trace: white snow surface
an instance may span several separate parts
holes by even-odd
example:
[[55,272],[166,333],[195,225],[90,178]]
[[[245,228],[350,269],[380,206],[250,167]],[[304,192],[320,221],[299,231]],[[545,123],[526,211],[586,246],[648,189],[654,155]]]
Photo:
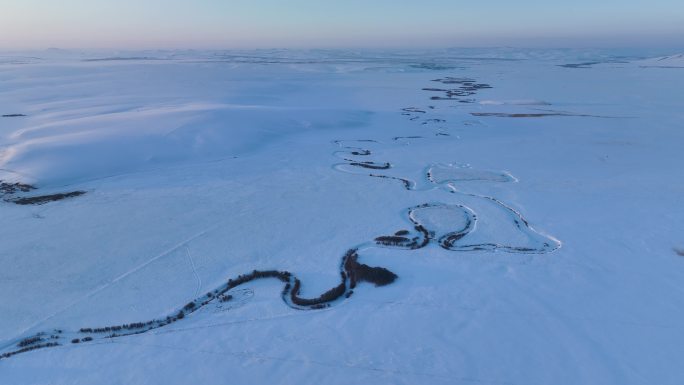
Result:
[[[41,332],[63,331],[59,346],[31,351],[0,360],[0,384],[515,384],[684,384],[684,174],[684,73],[671,68],[684,66],[681,55],[643,60],[607,60],[579,52],[472,51],[378,52],[360,51],[148,52],[126,53],[52,51],[0,54],[0,115],[26,115],[0,117],[0,181],[29,183],[38,189],[3,195],[0,252],[0,354],[17,350],[17,342]],[[359,248],[359,262],[392,270],[398,280],[382,288],[361,282],[349,298],[340,298],[321,310],[297,309],[282,301],[282,282],[258,279],[231,290],[231,302],[214,301],[174,323],[140,334],[71,344],[81,327],[98,327],[163,318],[230,279],[253,270],[284,269],[301,279],[303,297],[315,297],[339,283],[341,258],[349,248]],[[381,246],[373,238],[413,228],[412,219],[424,224],[438,237],[466,228],[468,233],[447,250],[435,240],[417,251]],[[39,205],[17,205],[12,199],[84,190],[84,195]],[[487,84],[465,95],[446,98],[443,89],[463,91],[474,84]],[[585,62],[599,63],[571,69],[562,64]]]

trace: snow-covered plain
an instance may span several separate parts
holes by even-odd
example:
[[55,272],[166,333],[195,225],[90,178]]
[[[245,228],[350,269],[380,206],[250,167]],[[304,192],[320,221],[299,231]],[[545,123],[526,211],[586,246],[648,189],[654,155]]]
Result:
[[[0,360],[0,384],[358,384],[680,384],[684,382],[684,173],[684,75],[681,55],[644,59],[577,51],[451,50],[423,52],[308,51],[87,53],[52,51],[0,55],[0,116],[0,155],[0,182],[33,184],[35,191],[2,191],[0,235],[0,354],[16,352],[21,341],[42,332],[39,343],[56,342],[58,346],[33,350]],[[321,310],[294,305],[278,280],[254,280],[231,289],[227,303],[215,298],[178,321],[134,335],[111,338],[79,329],[157,320],[179,312],[189,302],[254,269],[289,271],[302,282],[301,297],[313,298],[339,284],[342,258],[349,249],[358,249],[359,263],[388,269],[399,277],[381,288],[364,282]],[[38,205],[18,205],[14,199],[78,191],[84,195]],[[426,246],[384,245],[373,239],[403,231]]]

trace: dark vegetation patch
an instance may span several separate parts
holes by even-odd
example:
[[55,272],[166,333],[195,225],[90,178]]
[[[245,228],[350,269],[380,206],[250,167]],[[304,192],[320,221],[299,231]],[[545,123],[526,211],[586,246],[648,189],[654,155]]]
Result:
[[[346,157],[342,159],[352,166],[364,168],[368,169],[381,170],[389,169],[392,167],[390,163],[385,162],[383,163],[371,161],[363,161],[351,159]],[[351,150],[347,154],[354,156],[366,156],[371,155],[371,151],[367,149],[359,147],[347,146],[342,146],[342,140],[336,140],[332,142],[340,145],[344,149]],[[367,140],[354,140],[357,142],[369,142],[378,143],[374,140],[365,139]]]
[[423,120],[422,125],[426,125],[430,123],[443,123],[447,121],[443,119],[428,119],[424,121]]
[[458,67],[451,65],[442,64],[434,63],[422,63],[418,64],[413,64],[409,66],[412,68],[420,69],[433,70],[450,70],[454,69],[463,68],[464,67]]
[[393,236],[380,236],[375,238],[375,242],[385,245],[402,246],[411,242],[411,239],[407,238],[403,236],[391,235]]
[[351,155],[358,156],[367,156],[371,154],[371,152],[370,150],[362,149],[363,150],[351,151],[350,153]]
[[[358,139],[354,140],[349,140],[352,141],[358,142],[373,143],[379,143],[375,140],[371,139]],[[339,140],[334,141],[337,143],[342,142]]]
[[318,309],[322,308],[319,306],[335,300],[343,296],[346,290],[346,276],[343,276],[342,282],[338,285],[325,292],[318,297],[310,299],[302,298],[298,296],[301,288],[301,281],[295,278],[293,286],[290,292],[290,297],[293,303],[300,306],[308,306],[314,309]]
[[43,338],[43,334],[39,334],[34,336],[23,339],[17,343],[17,347],[25,347],[31,345],[33,345],[44,340]]
[[430,100],[439,101],[451,100],[456,101],[460,103],[469,104],[475,103],[477,101],[474,99],[466,99],[454,97],[448,97],[434,96],[430,98]]
[[83,195],[87,192],[84,191],[74,191],[72,192],[46,195],[29,197],[15,198],[7,201],[20,205],[40,205],[69,198],[76,197]]
[[93,340],[93,338],[89,336],[88,336],[81,339],[77,338],[72,339],[71,342],[72,343],[76,344],[77,343],[84,342],[88,342]]
[[395,236],[382,236],[375,239],[377,244],[385,246],[406,248],[411,250],[416,249],[423,247],[428,243],[424,241],[426,238],[419,242],[420,237],[413,237],[411,238]]
[[0,354],[0,359],[5,359],[13,356],[17,354],[23,353],[39,349],[44,348],[59,346],[60,344],[56,342],[49,342],[47,343],[34,345],[23,348],[18,350],[5,353],[4,352],[1,356]]
[[358,264],[356,267],[355,278],[356,276],[357,281],[364,281],[372,283],[376,286],[383,286],[388,285],[392,283],[396,280],[397,276],[396,274],[383,267],[371,267],[367,265],[363,264]]
[[363,281],[369,282],[379,286],[387,285],[395,281],[397,277],[397,275],[387,269],[380,267],[372,267],[358,262],[358,254],[356,249],[350,249],[345,256],[343,265],[350,281],[350,287],[351,289],[355,288],[358,282]]
[[[273,270],[255,270],[250,273],[240,275],[227,281],[227,283],[216,289],[208,292],[202,296],[184,305],[182,309],[166,317],[147,321],[93,328],[89,327],[80,329],[79,333],[90,334],[106,334],[103,338],[114,338],[129,335],[140,334],[181,320],[214,300],[225,302],[232,300],[233,296],[226,293],[230,290],[246,283],[259,279],[274,278],[286,284],[283,290],[283,297],[288,296],[294,305],[308,307],[314,309],[320,309],[328,306],[328,303],[344,295],[346,291],[346,273],[341,271],[342,280],[340,284],[316,298],[308,299],[297,296],[302,283],[289,272]],[[92,341],[92,337],[88,336],[80,339],[74,339],[71,343],[78,343]]]
[[475,99],[469,97],[477,94],[480,90],[485,89],[494,88],[490,85],[485,83],[478,83],[475,79],[460,77],[444,77],[446,78],[435,79],[431,80],[445,85],[458,86],[453,88],[429,87],[422,88],[422,91],[437,92],[443,95],[433,96],[429,100],[441,101],[442,100],[452,100],[461,103],[474,103]]
[[[413,250],[422,248],[428,245],[430,241],[435,238],[435,231],[428,230],[418,221],[414,218],[413,213],[416,210],[436,206],[433,204],[426,203],[409,209],[409,218],[414,225],[415,231],[421,236],[416,236],[410,237],[410,232],[407,230],[401,230],[390,236],[382,236],[375,238],[375,242],[379,245],[391,247],[398,247]],[[444,235],[438,240],[438,244],[445,249],[452,250],[454,243],[465,236],[472,230],[476,217],[472,216],[468,220],[463,228]],[[431,180],[431,176],[428,170],[428,179]]]
[[389,179],[397,180],[401,182],[406,190],[411,190],[414,188],[414,184],[412,181],[402,178],[389,176],[374,174],[369,174],[369,176],[378,178]]
[[477,83],[474,79],[466,78],[461,78],[447,77],[440,79],[435,79],[432,81],[441,83],[447,85],[452,85],[457,84],[461,86],[457,90],[466,91],[470,91],[474,92],[481,89],[488,89],[493,88],[491,85],[483,83]]
[[603,116],[583,114],[578,114],[559,112],[535,113],[509,113],[487,112],[475,112],[470,115],[481,117],[495,117],[518,118],[536,118],[557,116],[572,117],[584,117],[607,118],[613,118],[609,116]]
[[630,62],[622,60],[617,57],[615,58],[609,59],[602,61],[597,61],[578,63],[561,64],[556,66],[565,68],[580,69],[587,69],[592,67],[598,64],[606,64],[610,63],[615,64],[626,64]]
[[86,193],[85,191],[75,191],[71,192],[37,196],[20,197],[16,197],[17,194],[22,193],[27,193],[37,189],[35,186],[29,184],[18,182],[11,183],[0,180],[0,194],[6,202],[10,202],[20,205],[40,205],[69,198],[80,196]]
[[472,216],[474,217],[469,217],[463,229],[458,231],[452,232],[445,235],[439,239],[439,243],[441,247],[448,250],[452,250],[456,242],[468,234],[472,230],[474,222],[476,221],[476,217]]
[[417,224],[414,228],[416,229],[415,230],[422,234],[422,241],[418,243],[418,238],[413,237],[411,245],[410,243],[408,248],[413,249],[419,249],[425,247],[429,242],[431,238],[431,235],[429,231],[423,226],[419,224]]
[[419,108],[413,107],[409,107],[405,108],[402,108],[402,111],[409,113],[426,113],[426,111]]
[[582,63],[573,63],[557,65],[557,66],[565,68],[584,69],[590,68],[594,65],[602,63],[600,62],[586,62]]
[[671,69],[684,69],[684,66],[645,66],[643,65],[638,67],[643,68],[654,68]]
[[481,117],[498,117],[521,118],[536,118],[552,116],[573,116],[568,114],[558,113],[471,113],[471,115]]
[[444,78],[435,79],[431,80],[434,82],[438,82],[444,84],[471,84],[475,83],[475,80],[470,78],[462,77],[458,78],[454,77],[446,77]]
[[392,168],[390,163],[385,163],[381,164],[373,162],[356,162],[352,161],[349,165],[370,169],[388,169]]
[[0,194],[14,194],[18,192],[29,192],[37,188],[31,185],[18,182],[14,183],[9,183],[0,181]]
[[233,296],[231,295],[221,295],[217,298],[220,300],[218,301],[223,303],[231,301],[233,298]]
[[408,230],[401,230],[390,236],[382,236],[375,238],[376,244],[391,247],[398,247],[413,250],[419,249],[427,246],[431,239],[433,238],[434,234],[427,229],[413,218],[411,214],[415,209],[430,207],[433,205],[427,204],[423,204],[410,209],[409,210],[409,218],[414,224],[414,230],[421,236],[415,236],[409,237],[410,233]]

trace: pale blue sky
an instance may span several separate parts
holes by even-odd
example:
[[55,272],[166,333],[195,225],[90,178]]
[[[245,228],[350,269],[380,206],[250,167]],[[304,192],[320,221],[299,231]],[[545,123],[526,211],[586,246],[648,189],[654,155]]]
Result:
[[570,46],[681,45],[684,40],[684,0],[678,0],[517,0],[196,0],[0,0],[0,48],[40,48],[53,47],[76,48],[216,48],[307,47],[418,47],[497,45]]

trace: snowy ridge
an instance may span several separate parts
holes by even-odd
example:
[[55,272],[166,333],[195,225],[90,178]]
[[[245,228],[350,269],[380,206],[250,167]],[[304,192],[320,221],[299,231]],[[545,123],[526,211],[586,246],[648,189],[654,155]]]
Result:
[[666,56],[643,60],[638,62],[639,66],[643,68],[684,68],[684,54],[678,54]]

